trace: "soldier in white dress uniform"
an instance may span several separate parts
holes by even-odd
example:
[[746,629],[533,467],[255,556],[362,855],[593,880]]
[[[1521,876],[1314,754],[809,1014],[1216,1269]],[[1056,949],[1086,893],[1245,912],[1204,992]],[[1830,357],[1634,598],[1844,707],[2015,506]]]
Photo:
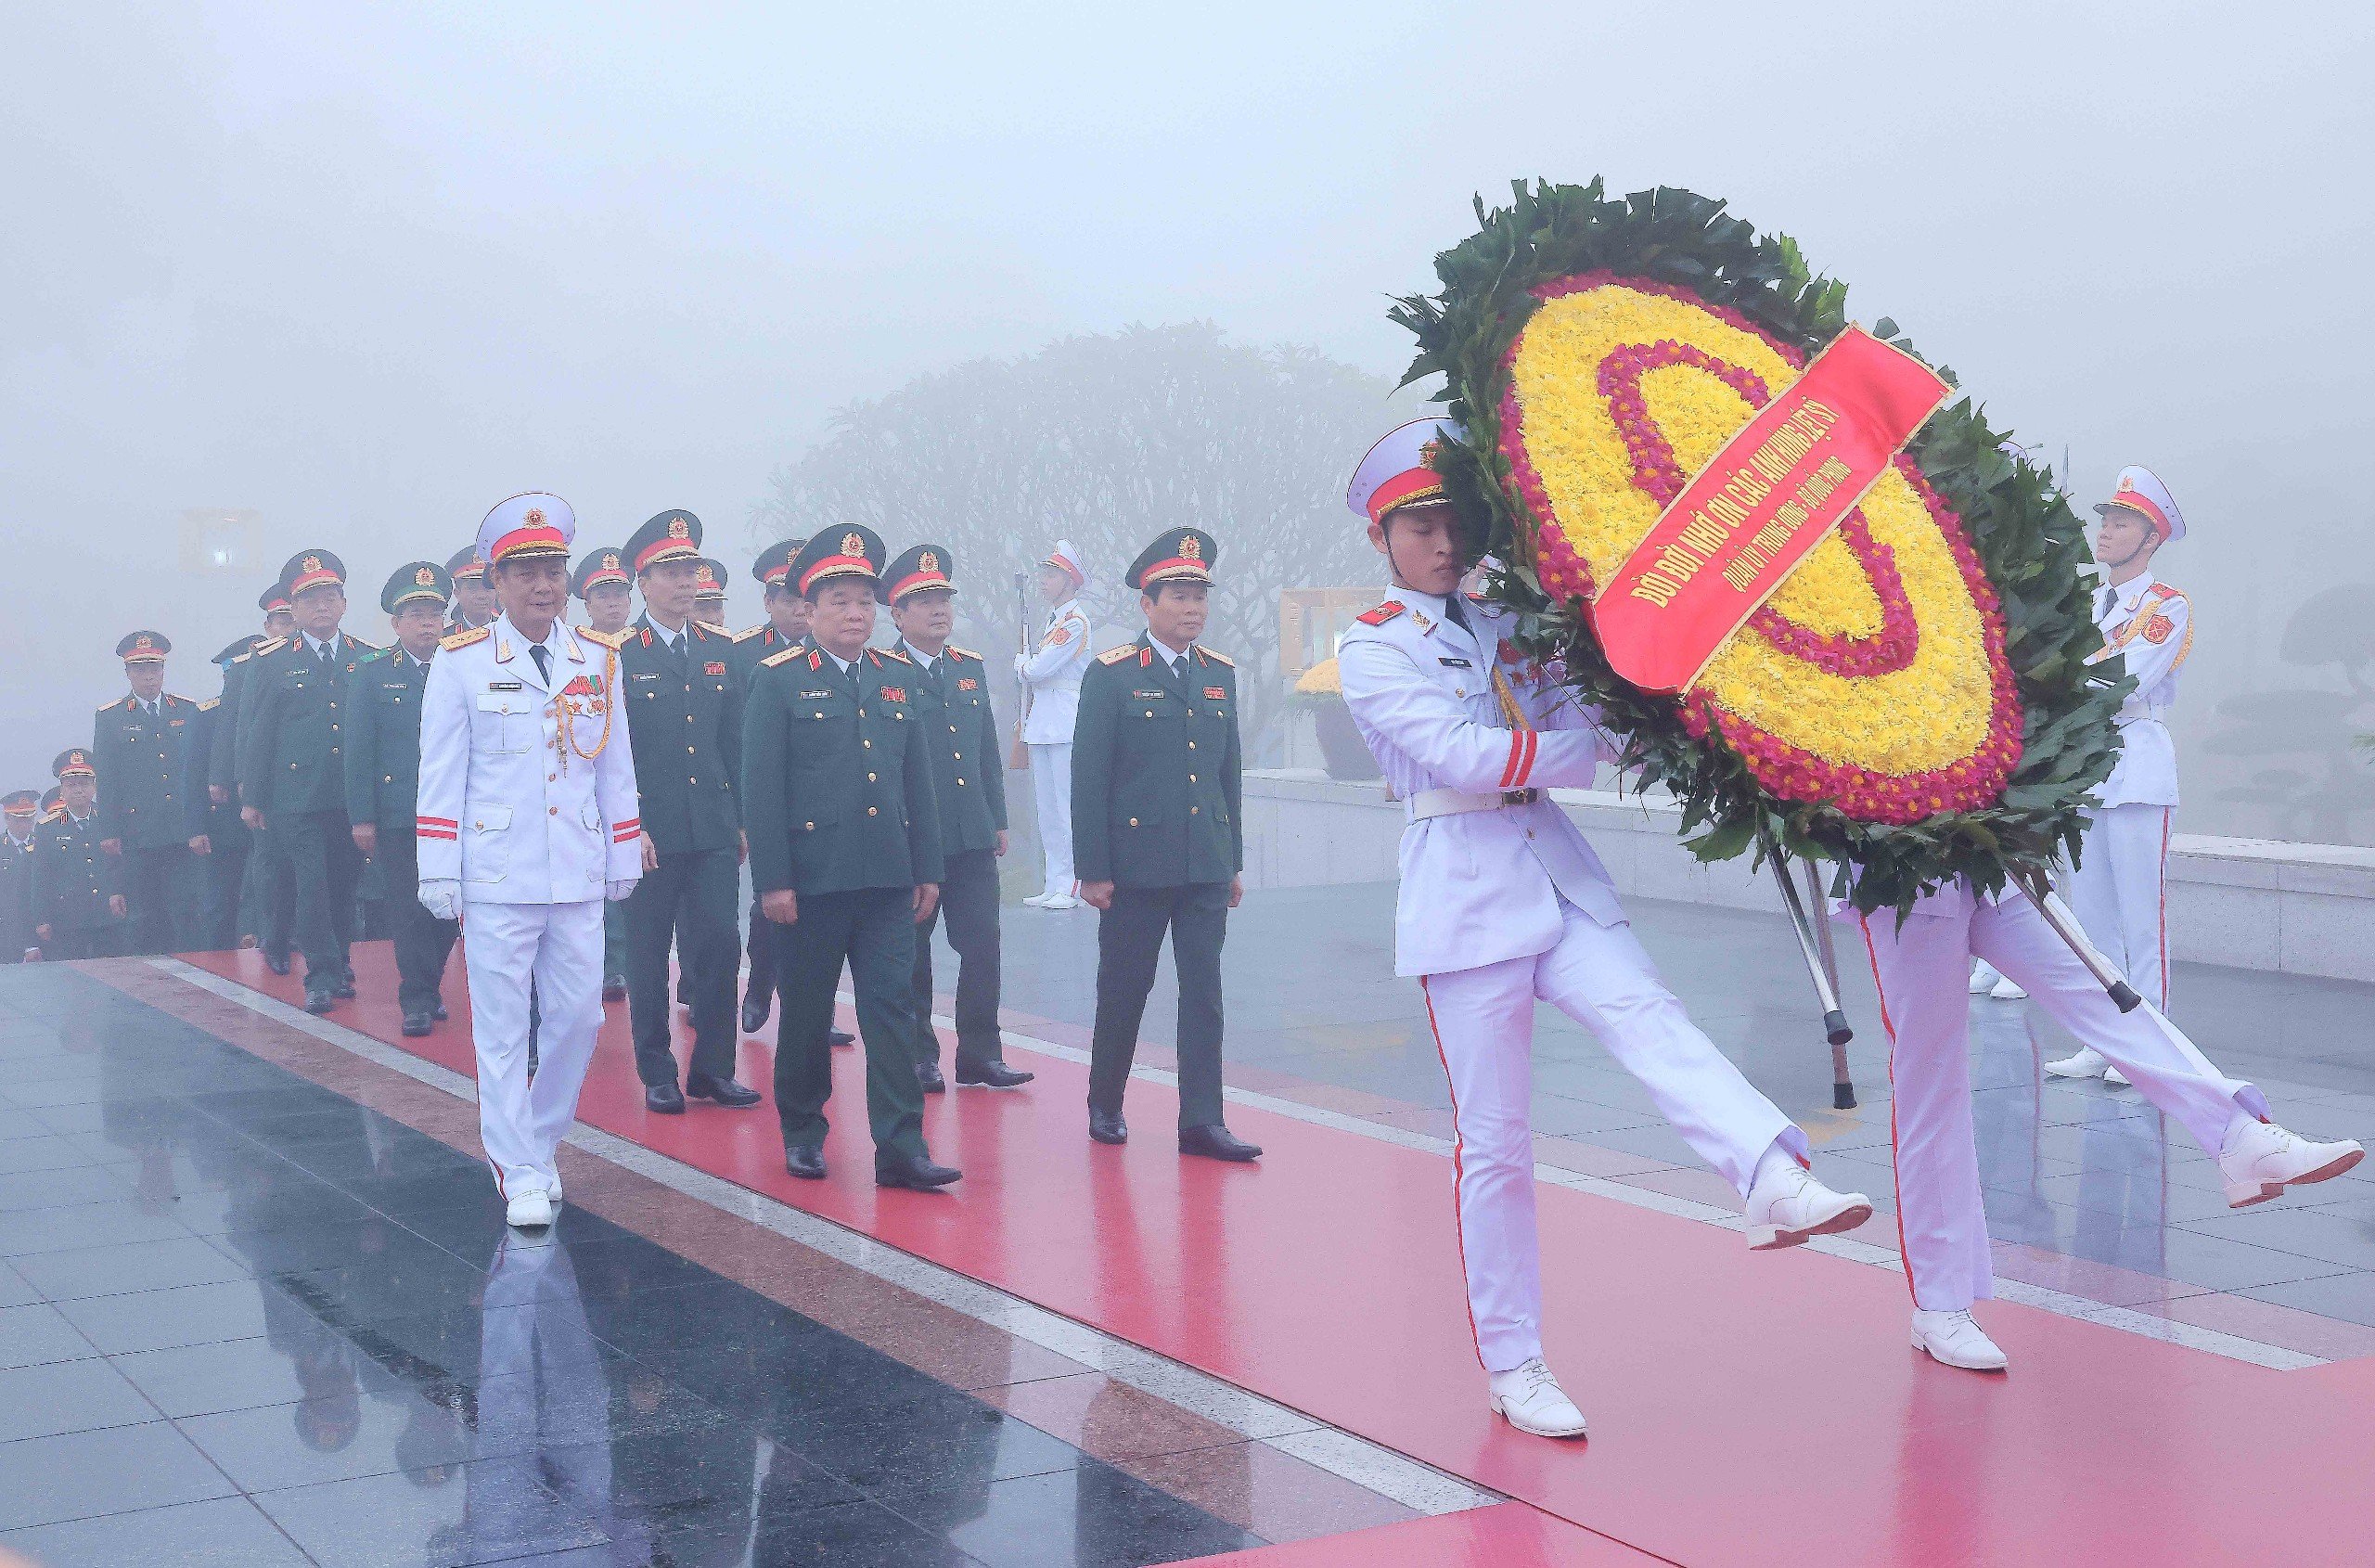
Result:
[[[424,690],[417,830],[421,903],[440,919],[460,918],[470,994],[483,1145],[513,1226],[546,1226],[561,1192],[554,1155],[572,1119],[601,1017],[604,899],[624,899],[641,876],[640,826],[626,708],[617,701],[616,640],[563,624],[574,515],[559,496],[532,492],[500,503],[482,521],[477,546],[504,610],[492,623],[443,638]],[[528,1056],[532,983],[541,1009],[540,1059],[532,1081]]]
[[1039,588],[1053,608],[1033,653],[1017,655],[1016,670],[1029,698],[1021,733],[1029,755],[1045,868],[1044,891],[1022,901],[1031,906],[1067,909],[1079,906],[1071,819],[1072,740],[1082,680],[1091,657],[1091,624],[1078,597],[1086,581],[1070,540],[1060,540],[1039,564]]
[[1530,1109],[1534,1004],[1547,1000],[1590,1028],[1700,1154],[1747,1197],[1750,1245],[1777,1248],[1861,1224],[1873,1211],[1863,1194],[1836,1194],[1810,1175],[1805,1135],[1752,1086],[1690,1021],[1632,932],[1605,871],[1576,827],[1543,792],[1551,786],[1588,787],[1608,747],[1590,711],[1514,653],[1510,615],[1460,594],[1460,576],[1478,553],[1423,454],[1445,422],[1425,418],[1389,433],[1360,464],[1347,499],[1393,568],[1393,596],[1356,621],[1339,649],[1343,696],[1393,793],[1406,804],[1396,919],[1396,973],[1419,979],[1454,1102],[1458,1225],[1473,1330],[1493,1407],[1521,1431],[1555,1437],[1582,1434],[1585,1420],[1544,1363]]
[[[2117,715],[2122,751],[2110,777],[2097,791],[2103,804],[2088,812],[2077,865],[2068,880],[2072,904],[2091,942],[2142,996],[2165,1011],[2169,1006],[2164,879],[2171,824],[2179,791],[2174,742],[2165,722],[2194,634],[2186,595],[2153,575],[2150,563],[2162,546],[2185,537],[2186,521],[2165,486],[2144,467],[2123,469],[2112,500],[2095,507],[2101,519],[2094,549],[2104,577],[2095,595],[2095,619],[2106,644],[2095,661],[2121,658],[2136,684]],[[2117,1069],[2090,1048],[2046,1066],[2057,1077],[2119,1079]]]

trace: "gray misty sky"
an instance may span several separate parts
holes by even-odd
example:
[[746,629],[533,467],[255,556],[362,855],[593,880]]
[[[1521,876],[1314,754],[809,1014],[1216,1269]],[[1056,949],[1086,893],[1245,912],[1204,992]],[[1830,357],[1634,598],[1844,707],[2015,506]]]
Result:
[[2375,25],[2361,6],[1753,5],[1005,6],[12,6],[0,118],[0,510],[32,612],[0,643],[9,669],[0,771],[29,780],[122,686],[109,650],[123,629],[153,623],[180,643],[175,688],[211,696],[202,657],[250,623],[253,588],[173,571],[179,512],[199,506],[259,508],[269,560],[322,543],[354,571],[357,631],[381,636],[376,587],[402,559],[449,554],[493,500],[532,485],[559,490],[603,539],[669,504],[691,507],[738,571],[750,507],[835,406],[973,355],[1021,353],[1067,332],[1208,317],[1242,341],[1302,341],[1380,372],[1399,370],[1407,343],[1381,313],[1516,175],[1692,186],[1797,237],[1868,321],[1886,313],[2058,459],[2089,497],[2124,461],[2150,462],[2170,482],[2198,532],[2162,572],[2193,591],[2203,632],[2180,743],[2201,737],[2221,695],[2340,676],[2273,662],[2283,623],[2308,591],[2375,576],[2350,558],[2369,510],[2350,472],[2375,414],[2367,289]]

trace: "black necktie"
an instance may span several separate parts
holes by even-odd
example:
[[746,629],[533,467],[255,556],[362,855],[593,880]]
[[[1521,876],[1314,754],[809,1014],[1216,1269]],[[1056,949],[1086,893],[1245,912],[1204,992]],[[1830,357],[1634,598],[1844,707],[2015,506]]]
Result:
[[333,652],[331,646],[326,642],[316,646],[316,660],[326,670],[332,663]]
[[1465,608],[1464,596],[1457,591],[1446,599],[1445,619],[1462,630],[1473,635]]
[[550,655],[545,645],[532,645],[531,654],[539,671],[540,677],[549,686],[550,665]]

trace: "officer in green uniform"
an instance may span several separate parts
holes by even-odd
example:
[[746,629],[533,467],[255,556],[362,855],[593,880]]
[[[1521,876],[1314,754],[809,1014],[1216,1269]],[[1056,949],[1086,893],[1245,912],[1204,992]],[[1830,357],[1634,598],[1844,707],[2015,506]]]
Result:
[[[218,791],[212,785],[212,757],[227,708],[221,694],[197,703],[184,756],[185,777],[181,791],[186,842],[192,852],[201,856],[194,946],[200,950],[225,950],[238,944],[240,897],[251,852],[250,836],[227,789]],[[227,689],[231,665],[264,638],[242,636],[222,649],[212,660]]]
[[127,905],[121,888],[121,859],[103,851],[96,811],[96,778],[89,751],[76,747],[58,755],[51,770],[58,781],[58,801],[40,819],[33,850],[32,890],[35,937],[45,959],[60,960],[109,957],[119,953]]
[[1098,657],[1084,678],[1074,736],[1072,815],[1082,898],[1102,911],[1089,1092],[1090,1137],[1106,1144],[1124,1142],[1123,1093],[1164,933],[1171,933],[1178,990],[1179,1147],[1182,1152],[1231,1161],[1251,1161],[1262,1151],[1225,1127],[1222,1091],[1222,952],[1227,911],[1241,900],[1241,762],[1232,661],[1194,642],[1204,623],[1216,545],[1199,529],[1174,529],[1158,537],[1134,562],[1124,580],[1139,591],[1149,630],[1136,640]]
[[180,951],[197,945],[192,912],[199,906],[184,799],[186,760],[198,704],[162,689],[171,641],[156,631],[128,633],[116,646],[130,688],[128,695],[97,710],[91,751],[94,766],[109,782],[97,810],[102,852],[121,860],[121,886],[129,906],[126,951],[137,955]]
[[451,610],[444,633],[450,636],[488,624],[500,613],[495,591],[486,579],[486,563],[478,557],[475,543],[456,552],[444,565],[453,592]]
[[867,1103],[878,1185],[922,1189],[947,1185],[962,1173],[931,1161],[921,1128],[922,1092],[915,1071],[912,974],[917,925],[936,905],[943,865],[928,738],[912,707],[914,666],[900,653],[870,649],[884,548],[871,531],[852,524],[818,534],[794,558],[790,581],[812,607],[811,641],[764,659],[749,697],[742,793],[753,872],[765,914],[777,924],[779,986],[775,1091],[792,1176],[822,1179],[834,984],[845,962],[852,975],[867,1061]]
[[306,961],[304,1008],[318,1015],[355,992],[346,952],[353,932],[356,881],[361,861],[347,816],[344,761],[348,679],[375,647],[346,635],[339,626],[346,607],[344,567],[334,554],[318,549],[300,552],[284,568],[283,584],[297,621],[296,634],[278,647],[251,656],[251,672],[244,678],[238,726],[238,784],[243,820],[276,841],[290,863],[296,885],[295,940]]
[[701,557],[697,560],[691,618],[712,630],[731,636],[727,628],[725,601],[728,574],[723,564],[712,558]]
[[256,655],[279,648],[295,630],[294,616],[286,592],[276,584],[259,596],[258,604],[263,614],[263,629],[225,669],[220,703],[211,728],[208,792],[211,803],[228,807],[250,846],[236,919],[242,945],[260,946],[266,964],[276,974],[288,975],[295,899],[294,877],[284,850],[268,833],[249,829],[242,816],[238,785],[238,735],[245,682]]
[[[730,665],[731,636],[690,618],[700,569],[700,521],[678,508],[654,516],[634,533],[624,549],[646,608],[619,641],[619,698],[633,749],[642,835],[643,879],[625,902],[628,1002],[637,1068],[652,1112],[682,1113],[687,1094],[735,1109],[757,1105],[764,1097],[734,1080],[738,1042],[734,1015],[741,822],[736,789],[741,771],[744,686]],[[669,954],[673,936],[678,947],[695,1040],[681,1089],[678,1083],[669,1009]]]
[[21,963],[29,951],[36,948],[32,898],[32,849],[35,836],[38,795],[29,789],[12,791],[0,799],[0,964]]
[[437,650],[447,609],[451,579],[436,563],[414,560],[396,570],[383,588],[380,602],[396,636],[395,646],[366,655],[356,663],[346,688],[343,761],[346,812],[354,846],[378,868],[390,903],[403,1035],[420,1037],[433,1029],[446,965],[459,932],[458,923],[433,916],[418,900],[417,821],[422,700],[430,662]]
[[954,618],[953,557],[944,545],[918,545],[897,558],[886,571],[886,597],[900,636],[894,647],[916,665],[910,706],[930,739],[944,866],[939,904],[918,926],[914,974],[916,1069],[926,1093],[945,1089],[933,1027],[932,930],[944,916],[958,964],[955,1000],[956,1081],[959,1085],[1013,1088],[1035,1077],[1004,1063],[998,1024],[1001,967],[998,862],[1008,847],[1003,759],[982,655],[948,644]]
[[[610,638],[624,631],[633,612],[633,579],[623,564],[623,553],[618,547],[606,546],[584,553],[572,572],[571,592],[584,605],[588,628]],[[626,997],[625,971],[625,901],[607,901],[604,906],[603,998],[607,1003]]]

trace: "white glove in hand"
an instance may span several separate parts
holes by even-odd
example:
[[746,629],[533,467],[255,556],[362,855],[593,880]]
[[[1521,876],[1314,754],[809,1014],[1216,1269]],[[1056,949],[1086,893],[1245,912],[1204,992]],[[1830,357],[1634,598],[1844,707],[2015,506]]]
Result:
[[623,901],[633,893],[639,882],[639,879],[611,880],[606,885],[606,894],[608,901],[614,902]]
[[418,892],[419,903],[434,917],[443,919],[457,919],[461,912],[461,893],[459,880],[445,879],[427,879],[420,882]]

